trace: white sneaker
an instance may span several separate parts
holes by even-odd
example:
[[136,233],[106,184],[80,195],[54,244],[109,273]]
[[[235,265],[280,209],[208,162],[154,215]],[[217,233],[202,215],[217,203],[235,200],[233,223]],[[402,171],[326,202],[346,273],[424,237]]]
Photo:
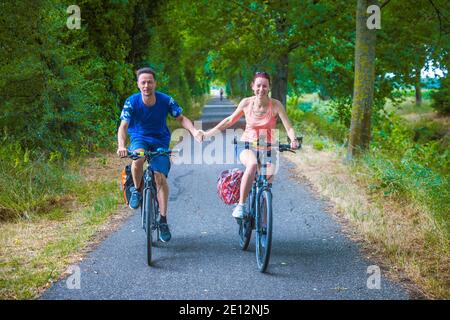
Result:
[[234,209],[232,213],[232,215],[234,218],[238,218],[242,219],[244,216],[244,205],[242,204],[238,204]]

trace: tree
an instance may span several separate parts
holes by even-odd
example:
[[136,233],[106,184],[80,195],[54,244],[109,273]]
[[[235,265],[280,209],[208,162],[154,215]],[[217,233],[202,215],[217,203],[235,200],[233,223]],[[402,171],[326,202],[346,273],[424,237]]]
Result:
[[382,11],[383,27],[378,31],[377,50],[377,74],[383,76],[387,73],[391,74],[390,81],[390,90],[400,87],[413,87],[415,91],[416,103],[420,104],[422,99],[421,84],[421,69],[430,67],[430,63],[435,67],[445,65],[445,58],[448,54],[448,34],[449,22],[445,17],[449,16],[448,1],[436,0],[416,1],[413,5],[402,1],[386,1]]
[[370,5],[377,5],[379,1],[373,0],[358,0],[356,14],[356,33],[355,56],[355,74],[351,124],[347,154],[347,159],[350,160],[362,150],[367,149],[370,143],[371,127],[371,119],[374,91],[375,67],[375,55],[376,29],[369,29],[367,25],[368,18],[367,9]]

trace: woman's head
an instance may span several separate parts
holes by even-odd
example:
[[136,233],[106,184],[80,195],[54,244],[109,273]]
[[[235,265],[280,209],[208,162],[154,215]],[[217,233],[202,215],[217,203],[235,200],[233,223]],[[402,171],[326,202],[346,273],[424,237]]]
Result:
[[268,94],[270,89],[270,76],[268,73],[264,72],[256,72],[254,75],[252,82],[252,89],[255,95],[260,97],[269,95]]

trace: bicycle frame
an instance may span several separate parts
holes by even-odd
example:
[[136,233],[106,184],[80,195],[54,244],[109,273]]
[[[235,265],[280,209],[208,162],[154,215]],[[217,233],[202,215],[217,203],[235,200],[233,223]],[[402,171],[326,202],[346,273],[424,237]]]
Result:
[[[149,191],[156,204],[156,213],[160,212],[159,211],[159,205],[157,197],[157,190],[155,182],[154,174],[149,163],[147,168],[144,172],[143,180],[144,184],[142,201],[141,206],[142,225],[145,231],[147,232],[149,231],[145,229],[145,220],[146,222],[143,212],[144,204],[146,200],[145,197],[147,196],[147,192]],[[155,230],[157,227],[157,222],[152,220],[152,230]]]
[[262,174],[261,174],[257,171],[254,181],[253,181],[251,189],[247,197],[251,197],[251,202],[249,210],[249,215],[254,218],[256,219],[258,217],[259,209],[259,201],[261,193],[265,190],[269,191],[271,194],[271,189],[272,185],[268,180],[266,175]]

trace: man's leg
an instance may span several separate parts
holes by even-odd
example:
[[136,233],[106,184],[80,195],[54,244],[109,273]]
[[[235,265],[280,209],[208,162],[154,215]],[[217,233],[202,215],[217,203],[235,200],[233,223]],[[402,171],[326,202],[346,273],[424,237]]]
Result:
[[[134,186],[130,188],[131,193],[131,197],[129,203],[129,207],[132,209],[137,209],[141,203],[142,195],[139,191],[139,187],[140,187],[143,175],[143,168],[145,161],[146,160],[142,158],[142,159],[133,160],[131,168]],[[138,148],[133,150],[139,152],[140,152],[144,151],[144,149]]]
[[159,205],[160,211],[160,220],[159,218],[160,234],[159,239],[163,242],[167,242],[171,239],[171,235],[167,221],[167,209],[169,190],[166,177],[165,175],[159,172],[155,172],[155,177],[157,189],[157,197]]
[[159,239],[164,242],[168,242],[171,238],[171,234],[167,222],[167,215],[169,190],[167,180],[167,176],[169,172],[170,168],[170,161],[168,157],[164,156],[160,156],[153,159],[151,165],[154,171],[156,187],[157,187],[157,196],[160,212],[159,227],[160,225],[160,234]]
[[169,190],[168,184],[165,175],[159,172],[155,172],[155,177],[157,189],[157,197],[159,205],[160,211],[161,216],[166,217],[167,215],[167,206],[168,202]]
[[[133,160],[132,165],[132,174],[134,185],[136,189],[139,189],[143,175],[143,167],[145,162],[145,158],[139,158],[141,159]],[[137,149],[133,151],[139,152],[143,152],[146,150],[142,149]]]

